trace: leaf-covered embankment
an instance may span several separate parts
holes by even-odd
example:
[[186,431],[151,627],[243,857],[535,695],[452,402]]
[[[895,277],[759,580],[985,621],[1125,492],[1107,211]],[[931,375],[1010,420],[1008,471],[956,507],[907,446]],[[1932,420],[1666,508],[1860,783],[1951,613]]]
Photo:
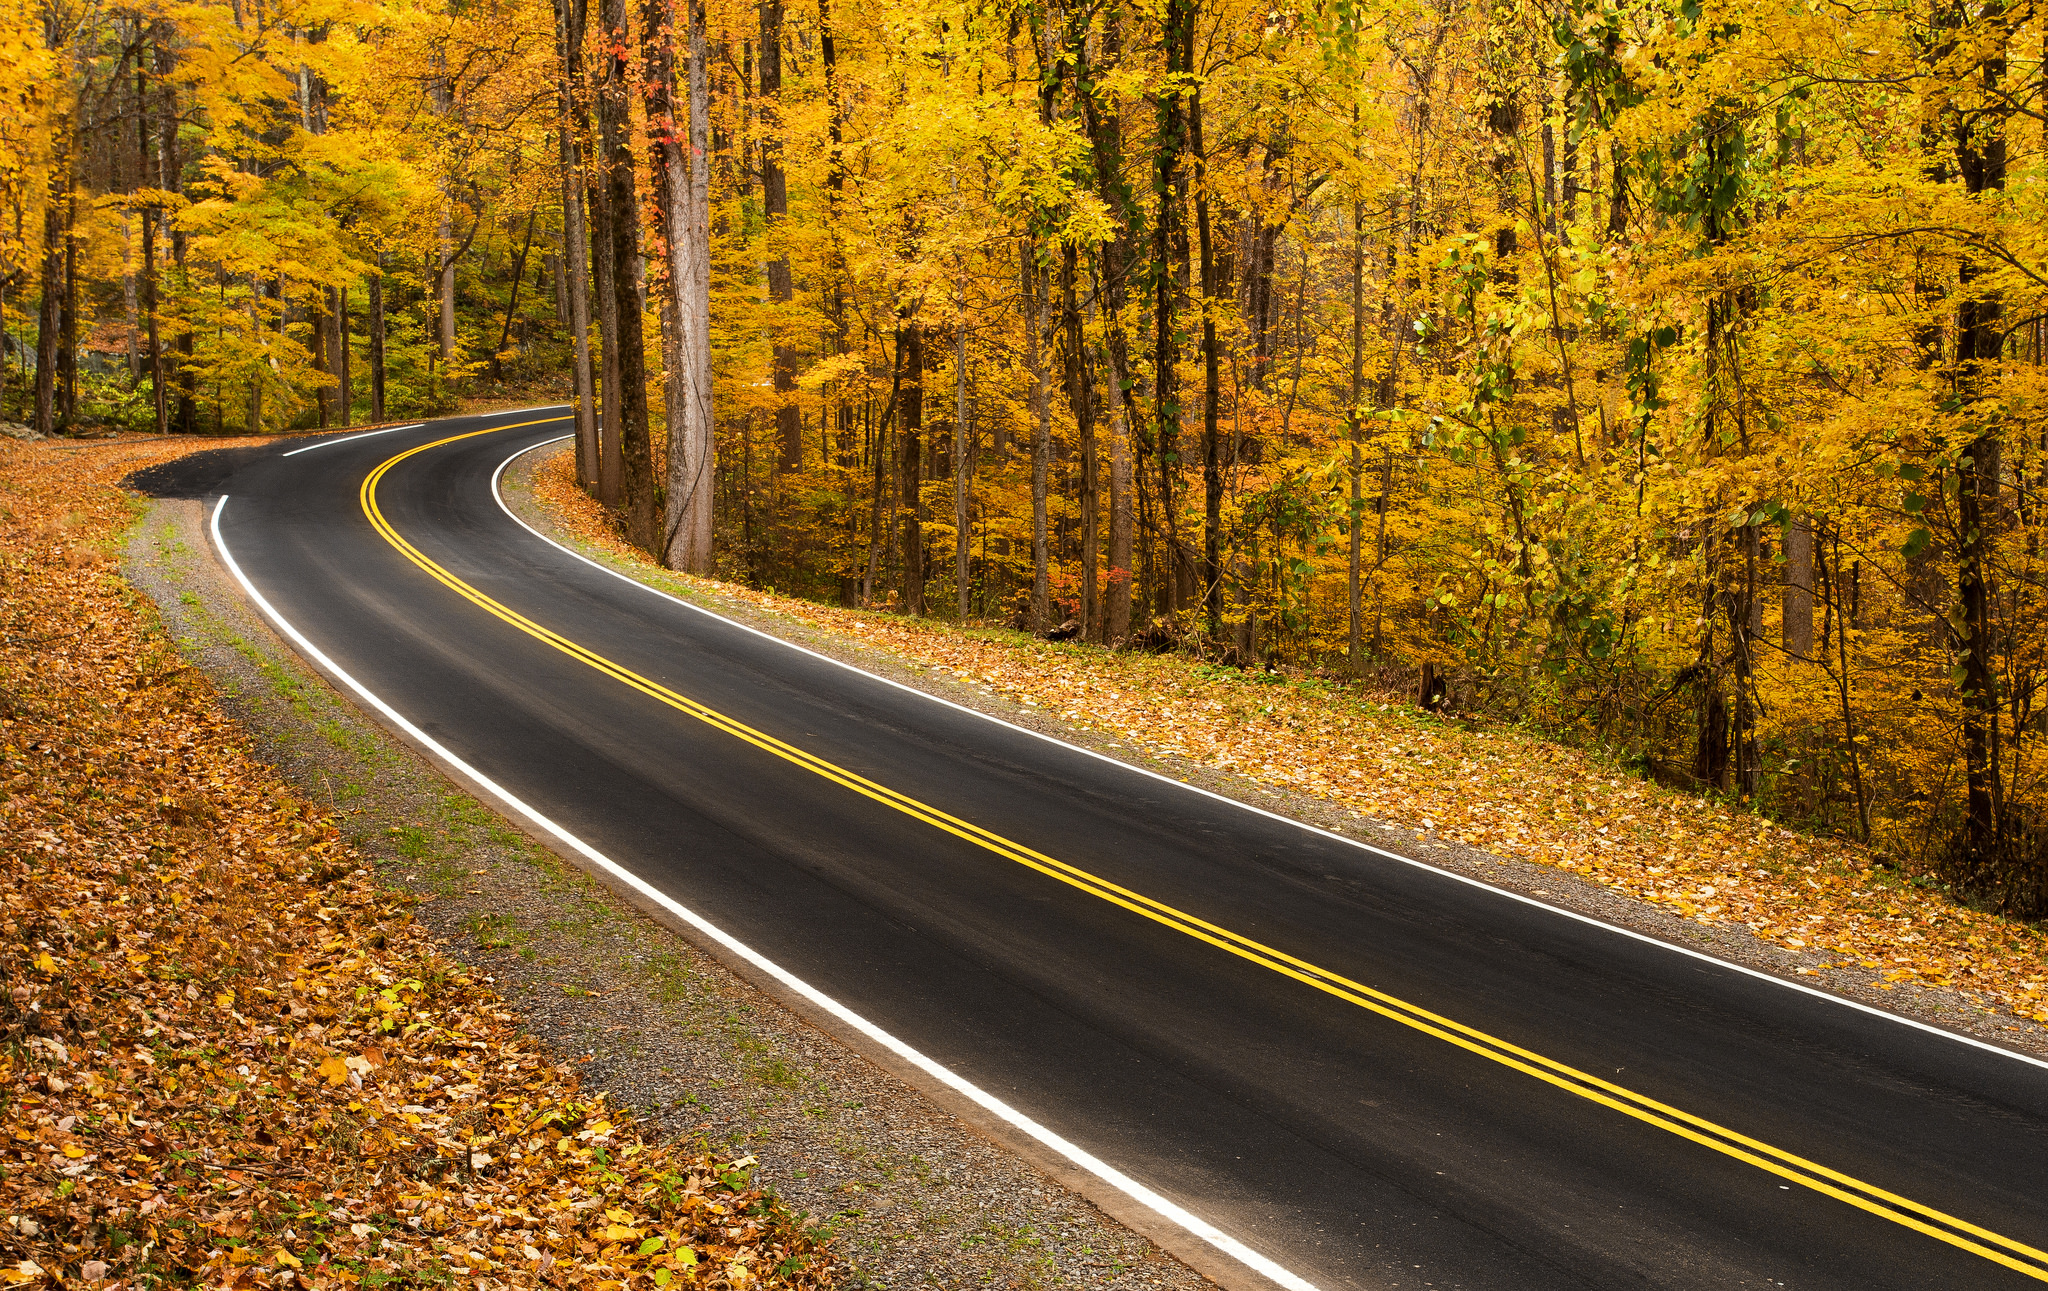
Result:
[[[1901,983],[1952,989],[1986,1010],[2047,1024],[2048,938],[2037,926],[1960,906],[1940,890],[1913,883],[1853,842],[1798,834],[1711,800],[1650,784],[1587,753],[1508,729],[1465,729],[1358,686],[1309,676],[1240,673],[1180,657],[1111,651],[889,614],[834,608],[722,582],[703,586],[932,668],[1148,755],[1167,755],[1339,804],[1366,817],[1570,872],[1701,923],[1736,925],[1778,945],[1832,957],[1806,972],[1847,965],[1880,974],[1882,990]],[[601,506],[575,486],[569,455],[557,451],[533,472],[534,501],[562,528],[624,563],[652,569],[647,557],[618,534]]]
[[578,1087],[573,1071],[519,1033],[518,1020],[411,922],[405,899],[383,889],[326,816],[254,759],[205,680],[184,665],[146,604],[117,577],[108,549],[135,512],[113,482],[132,470],[220,441],[0,446],[0,942],[0,1256],[0,1278],[11,1284],[385,1285],[389,1282],[820,1287],[832,1268],[818,1241],[750,1181],[748,1165],[649,1140]]

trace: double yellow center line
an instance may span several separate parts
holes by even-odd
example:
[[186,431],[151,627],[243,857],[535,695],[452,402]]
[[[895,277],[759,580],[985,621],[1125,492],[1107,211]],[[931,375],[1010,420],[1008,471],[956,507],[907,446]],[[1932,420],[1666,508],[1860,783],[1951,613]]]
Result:
[[1590,1101],[2047,1283],[2048,1254],[1546,1057],[1317,966],[1025,846],[860,775],[719,712],[616,663],[496,601],[430,559],[389,524],[377,504],[377,485],[401,461],[444,445],[541,421],[454,435],[413,448],[382,463],[364,479],[360,492],[362,508],[377,532],[420,569],[478,608],[648,697],[849,790],[1062,883],[1320,991]]

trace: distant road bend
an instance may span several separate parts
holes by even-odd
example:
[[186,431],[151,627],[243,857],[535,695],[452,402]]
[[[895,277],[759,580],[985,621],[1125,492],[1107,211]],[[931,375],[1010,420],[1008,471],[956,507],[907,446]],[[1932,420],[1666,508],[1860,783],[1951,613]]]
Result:
[[558,547],[515,520],[495,496],[502,465],[568,429],[559,411],[543,408],[286,445],[239,465],[210,502],[218,552],[265,612],[315,665],[508,810],[826,1012],[856,1045],[886,1048],[1086,1173],[1092,1186],[1228,1283],[1311,1288],[1991,1288],[2048,1282],[2048,1065],[1554,909],[1294,824],[901,688],[636,585]]

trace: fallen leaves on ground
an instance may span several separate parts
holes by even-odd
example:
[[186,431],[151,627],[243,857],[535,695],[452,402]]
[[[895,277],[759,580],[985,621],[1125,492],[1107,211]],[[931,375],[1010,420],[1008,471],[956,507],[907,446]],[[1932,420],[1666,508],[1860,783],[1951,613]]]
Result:
[[[1187,658],[1111,651],[874,612],[829,607],[724,583],[696,580],[726,595],[845,636],[1115,741],[1134,754],[1177,757],[1260,783],[1324,798],[1372,819],[1565,870],[1704,924],[1736,924],[1778,944],[1877,972],[1884,990],[1901,983],[1954,988],[1988,1008],[2048,1024],[2048,937],[2028,924],[1962,907],[1940,892],[1884,868],[1859,844],[1799,834],[1708,799],[1647,783],[1583,752],[1509,729],[1468,730],[1354,686],[1318,678],[1212,668]],[[534,475],[535,499],[573,533],[622,560],[650,563],[619,535],[604,509],[575,486],[571,458],[565,451],[548,457]]]
[[0,1285],[129,1287],[168,1281],[232,1287],[421,1284],[760,1287],[822,1287],[831,1267],[821,1244],[752,1181],[752,1158],[724,1162],[682,1145],[658,1143],[578,1086],[572,1070],[527,1037],[488,984],[447,959],[321,813],[256,760],[204,679],[184,664],[108,553],[136,510],[112,480],[221,440],[0,447],[0,983]]

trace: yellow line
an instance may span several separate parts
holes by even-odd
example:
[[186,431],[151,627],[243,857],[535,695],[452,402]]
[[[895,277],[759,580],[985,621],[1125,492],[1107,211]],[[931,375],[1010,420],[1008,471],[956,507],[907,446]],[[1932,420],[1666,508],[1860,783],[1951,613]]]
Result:
[[386,460],[364,479],[360,492],[363,510],[377,531],[409,560],[452,591],[492,615],[647,696],[826,779],[1026,867],[1292,979],[1576,1095],[2045,1282],[2048,1270],[2014,1257],[2021,1255],[2048,1265],[2048,1253],[1935,1210],[1437,1014],[1260,943],[1029,848],[857,774],[727,716],[617,664],[488,597],[423,554],[386,521],[377,503],[377,485],[392,468],[414,455],[460,440],[543,422],[537,421],[455,435],[416,447]]

